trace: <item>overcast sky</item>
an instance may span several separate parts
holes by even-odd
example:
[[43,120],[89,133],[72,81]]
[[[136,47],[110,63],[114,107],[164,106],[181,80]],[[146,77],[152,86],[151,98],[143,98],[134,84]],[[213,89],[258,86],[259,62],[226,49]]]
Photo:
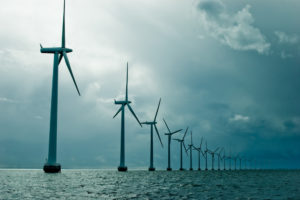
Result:
[[[158,126],[164,145],[163,150],[156,135],[154,135],[155,167],[163,169],[167,168],[167,138],[164,134],[167,130],[162,121],[164,117],[172,130],[185,129],[188,125],[193,132],[194,143],[197,147],[202,136],[207,143],[209,150],[224,146],[227,154],[244,156],[255,159],[266,166],[299,168],[300,164],[300,78],[300,32],[299,19],[300,1],[262,0],[146,0],[101,0],[66,0],[66,38],[67,46],[75,51],[68,56],[82,96],[79,97],[64,62],[60,65],[59,76],[58,131],[58,162],[65,168],[116,168],[119,164],[120,138],[120,117],[112,118],[119,107],[114,104],[113,99],[123,100],[125,91],[126,62],[129,61],[129,98],[132,102],[132,107],[141,121],[153,119],[159,98],[162,97],[161,108],[158,114]],[[48,146],[51,88],[53,64],[53,55],[40,53],[39,43],[46,47],[59,46],[61,42],[63,0],[12,0],[8,1],[0,0],[0,168],[41,168],[47,156]],[[147,168],[149,164],[150,127],[146,126],[140,127],[130,113],[126,109],[126,165],[130,168]],[[179,165],[179,143],[172,141],[172,167],[176,169]],[[188,157],[184,156],[184,167],[188,167]],[[181,138],[184,132],[175,134],[174,138]],[[197,167],[195,151],[193,167]],[[189,134],[185,143],[190,143]]]

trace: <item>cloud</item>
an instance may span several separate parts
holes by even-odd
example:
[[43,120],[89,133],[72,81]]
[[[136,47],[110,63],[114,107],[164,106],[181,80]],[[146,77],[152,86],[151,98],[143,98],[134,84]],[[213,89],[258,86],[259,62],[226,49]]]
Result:
[[261,54],[268,54],[271,44],[267,42],[265,37],[260,30],[252,25],[254,23],[254,19],[250,11],[251,6],[247,5],[241,10],[234,14],[229,14],[224,5],[221,1],[217,0],[204,0],[199,2],[197,8],[199,12],[200,16],[200,20],[206,30],[209,34],[223,44],[230,47],[235,50],[245,51],[252,50],[256,51]]
[[15,101],[15,100],[4,97],[0,97],[0,102],[11,103],[17,103],[17,101]]
[[244,116],[239,114],[235,114],[234,117],[230,118],[229,121],[242,121],[246,122],[249,121],[250,118],[248,116]]
[[299,36],[295,34],[288,34],[284,32],[280,31],[275,31],[274,33],[277,37],[279,43],[284,44],[297,44],[299,41]]

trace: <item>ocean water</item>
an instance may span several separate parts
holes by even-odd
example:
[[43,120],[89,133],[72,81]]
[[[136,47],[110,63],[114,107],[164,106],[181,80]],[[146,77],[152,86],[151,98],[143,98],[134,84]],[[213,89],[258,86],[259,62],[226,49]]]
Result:
[[186,199],[295,199],[300,200],[300,171],[294,170],[253,170],[231,171],[159,171],[151,172],[139,170],[134,170],[126,172],[118,172],[115,170],[69,170],[63,169],[61,173],[55,174],[46,174],[41,170],[0,170],[0,199],[87,199]]

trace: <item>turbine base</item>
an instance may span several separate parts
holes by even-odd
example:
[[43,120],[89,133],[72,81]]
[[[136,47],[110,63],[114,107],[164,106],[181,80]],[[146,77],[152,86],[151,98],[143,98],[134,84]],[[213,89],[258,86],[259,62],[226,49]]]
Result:
[[198,168],[198,171],[201,171],[201,168]]
[[188,169],[191,171],[193,171],[193,168]]
[[186,170],[183,168],[178,169],[181,171],[182,171]]
[[45,164],[43,168],[44,172],[47,173],[57,173],[61,172],[61,165],[57,163],[58,164]]
[[148,171],[155,171],[155,168],[153,167],[149,167]]
[[125,172],[127,171],[127,167],[125,166],[119,166],[118,169],[118,171]]
[[172,171],[172,168],[167,168],[167,171]]

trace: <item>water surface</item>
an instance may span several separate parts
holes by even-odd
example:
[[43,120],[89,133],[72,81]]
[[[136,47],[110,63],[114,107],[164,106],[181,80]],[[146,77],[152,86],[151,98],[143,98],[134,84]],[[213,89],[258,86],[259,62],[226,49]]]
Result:
[[157,171],[153,172],[143,171],[138,171],[118,172],[115,170],[67,170],[63,169],[62,173],[56,174],[46,174],[41,170],[0,170],[0,199],[104,199],[295,199],[300,200],[300,171],[294,170],[264,170],[220,171]]

